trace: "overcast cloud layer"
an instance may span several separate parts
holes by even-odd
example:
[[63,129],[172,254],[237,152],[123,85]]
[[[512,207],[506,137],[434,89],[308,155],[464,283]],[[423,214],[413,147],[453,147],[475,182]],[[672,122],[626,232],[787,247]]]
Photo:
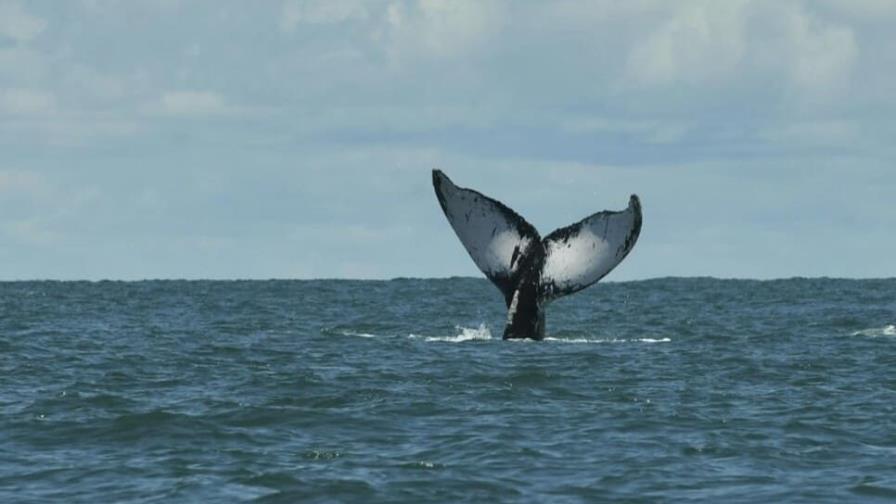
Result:
[[507,203],[545,233],[599,210],[624,208],[631,193],[640,194],[646,218],[638,246],[608,279],[622,280],[674,275],[765,278],[799,276],[886,277],[896,276],[896,145],[896,3],[888,0],[772,1],[481,2],[472,0],[223,2],[219,1],[0,1],[0,279],[292,278],[480,275],[441,214],[432,191],[429,170],[440,167],[460,185],[475,188]]

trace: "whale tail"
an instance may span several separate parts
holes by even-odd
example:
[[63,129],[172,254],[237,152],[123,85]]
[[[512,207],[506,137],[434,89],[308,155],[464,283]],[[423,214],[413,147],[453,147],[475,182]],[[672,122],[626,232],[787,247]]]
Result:
[[544,307],[554,299],[577,292],[600,280],[625,258],[634,246],[640,233],[642,219],[640,201],[636,195],[631,196],[628,207],[622,211],[604,211],[596,213],[574,224],[555,230],[543,239],[532,225],[507,206],[474,190],[458,187],[441,170],[433,170],[432,175],[435,192],[441,207],[454,231],[477,266],[502,293],[508,308],[507,324],[504,331],[504,339],[515,338],[543,339],[544,330]]

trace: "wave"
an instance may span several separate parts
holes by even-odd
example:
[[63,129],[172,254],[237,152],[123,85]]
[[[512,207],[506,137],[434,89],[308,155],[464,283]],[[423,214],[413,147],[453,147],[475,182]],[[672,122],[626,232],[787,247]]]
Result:
[[338,333],[344,336],[351,336],[367,338],[374,338],[378,336],[370,333],[351,331],[347,330],[343,330]]
[[[475,328],[469,328],[461,326],[456,326],[455,329],[460,332],[453,336],[434,336],[426,337],[413,334],[409,335],[410,338],[421,338],[425,341],[453,342],[484,341],[495,339],[490,330],[484,323]],[[545,337],[544,341],[548,342],[571,343],[667,343],[673,341],[667,337],[659,338],[632,338],[628,339],[620,338],[571,338]],[[528,339],[515,339],[510,341],[518,343],[525,343],[535,341]]]
[[885,336],[896,336],[896,325],[891,324],[880,328],[872,328],[853,332],[850,336],[884,337]]
[[359,331],[352,330],[348,329],[330,328],[325,328],[320,331],[323,335],[331,336],[335,335],[340,336],[352,337],[373,338],[379,337],[380,335]]
[[470,328],[459,326],[455,326],[455,330],[460,332],[453,336],[431,336],[429,337],[411,334],[407,337],[414,339],[422,338],[428,342],[436,341],[447,342],[485,341],[492,340],[493,338],[489,328],[483,322],[476,328]]
[[621,338],[566,338],[546,337],[545,341],[559,342],[564,343],[667,343],[672,341],[671,338],[666,337],[662,338],[633,338],[629,339]]
[[[447,336],[428,336],[411,333],[406,338],[430,342],[441,342],[458,343],[474,341],[487,341],[496,340],[488,326],[484,323],[480,323],[478,327],[455,326],[456,334]],[[615,338],[585,337],[548,337],[543,338],[545,342],[588,344],[613,343],[668,343],[672,341],[670,337],[656,338]],[[348,330],[329,330],[325,332],[338,334],[344,336],[371,338],[390,337],[387,335],[381,335],[358,331]],[[535,340],[523,339],[514,339],[513,342],[520,343],[532,342]]]

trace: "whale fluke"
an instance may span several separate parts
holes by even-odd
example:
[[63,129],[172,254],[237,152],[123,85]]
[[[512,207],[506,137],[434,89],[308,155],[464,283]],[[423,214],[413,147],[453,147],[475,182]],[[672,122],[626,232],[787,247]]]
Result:
[[602,211],[588,217],[579,222],[552,232],[542,241],[546,254],[541,280],[544,295],[550,299],[571,294],[587,287],[598,281],[606,275],[625,258],[635,245],[640,232],[642,220],[640,201],[636,195],[631,195],[627,209],[622,211]]
[[508,305],[525,269],[523,258],[530,256],[530,249],[538,249],[541,238],[535,228],[507,206],[474,190],[457,187],[441,170],[433,170],[433,183],[439,202],[451,226],[477,266],[502,292]]
[[617,212],[605,211],[594,214],[577,223],[555,230],[543,239],[532,225],[507,206],[474,190],[458,187],[441,170],[432,170],[433,185],[441,207],[456,234],[479,269],[501,290],[508,308],[508,315],[503,337],[542,339],[544,335],[544,307],[554,299],[579,291],[600,280],[625,258],[634,246],[639,235],[642,219],[640,201],[636,195],[632,195],[627,209]]

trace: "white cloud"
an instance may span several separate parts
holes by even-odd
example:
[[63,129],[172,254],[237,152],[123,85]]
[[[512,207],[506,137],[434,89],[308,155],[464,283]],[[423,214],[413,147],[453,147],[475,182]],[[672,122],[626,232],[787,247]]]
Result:
[[635,45],[630,54],[626,70],[630,80],[645,86],[660,86],[682,82],[694,84],[724,81],[731,76],[743,60],[746,43],[744,39],[744,1],[728,1],[724,2],[686,2],[677,4],[680,10],[666,20],[650,35]]
[[204,90],[171,90],[163,92],[156,99],[145,103],[137,108],[137,112],[143,116],[151,116],[194,118],[213,118],[256,117],[270,114],[272,109],[260,106],[256,107],[236,105],[229,101],[223,94],[216,91]]
[[53,66],[45,55],[31,48],[22,46],[4,48],[0,41],[0,80],[8,86],[22,86],[45,85],[47,77]]
[[0,37],[7,37],[19,42],[29,42],[43,32],[47,25],[46,21],[29,13],[16,1],[2,1],[0,4]]
[[135,134],[139,127],[135,120],[120,112],[105,112],[84,107],[85,103],[80,103],[78,108],[67,108],[60,106],[56,94],[50,91],[26,88],[0,89],[0,144],[15,145],[24,145],[34,143],[45,146],[70,146],[87,145],[99,139],[121,138]]
[[65,71],[64,82],[68,91],[78,93],[83,97],[94,103],[106,103],[122,99],[132,92],[136,86],[134,78],[125,78],[114,75],[105,74],[85,65],[73,64]]
[[301,24],[329,24],[338,23],[354,19],[365,18],[367,14],[365,2],[358,0],[287,0],[282,7],[280,19],[280,29],[285,32],[292,32]]
[[85,9],[93,11],[119,11],[123,8],[138,8],[148,10],[154,10],[169,11],[179,9],[184,2],[181,0],[156,0],[144,2],[135,2],[132,0],[82,0],[81,4]]
[[896,2],[889,0],[816,0],[831,10],[839,14],[843,14],[865,20],[879,22],[887,22],[892,21],[892,18],[896,18]]
[[409,5],[402,2],[392,2],[383,14],[388,51],[393,60],[401,59],[408,56],[456,57],[469,54],[473,49],[481,47],[496,35],[503,21],[504,2],[482,2],[471,0],[419,0]]
[[43,91],[23,88],[13,88],[11,89],[0,89],[0,112],[10,115],[17,116],[44,116],[52,114],[56,111],[56,101],[55,96],[51,93]]
[[838,120],[816,120],[789,123],[782,125],[771,126],[762,130],[758,135],[764,140],[770,143],[774,143],[813,148],[826,147],[843,147],[860,145],[867,140],[861,133],[860,125],[856,121]]
[[695,88],[710,89],[744,85],[744,79],[755,86],[784,79],[786,85],[798,98],[810,100],[829,97],[845,89],[851,78],[855,57],[859,50],[854,34],[850,27],[827,20],[795,3],[752,3],[740,0],[723,2],[708,1],[677,3],[677,11],[661,18],[657,27],[644,39],[636,42],[628,57],[624,82],[645,89],[687,84]]
[[97,188],[82,186],[64,185],[48,178],[43,174],[22,170],[0,170],[0,194],[3,198],[0,202],[0,235],[7,241],[18,245],[25,244],[47,245],[58,241],[64,237],[67,223],[74,218],[88,205],[96,199],[99,194]]
[[180,91],[170,91],[163,93],[157,102],[146,107],[147,113],[151,115],[180,116],[210,116],[227,114],[233,112],[232,108],[227,105],[222,95],[216,92],[208,91],[192,91],[182,90]]
[[37,136],[41,144],[52,147],[90,147],[98,145],[109,145],[120,139],[131,137],[140,131],[141,125],[132,119],[111,117],[105,117],[101,115],[78,114],[59,116],[52,116],[43,121],[12,125],[12,132],[4,128],[4,134],[9,138],[14,138],[15,134],[21,135],[20,142],[26,142],[30,139],[24,135]]
[[791,12],[788,21],[789,34],[793,61],[792,76],[797,89],[812,93],[817,96],[825,97],[842,90],[847,86],[852,75],[852,68],[858,49],[854,34],[850,28],[827,23],[814,16],[801,12]]
[[34,173],[20,170],[0,170],[0,194],[4,194],[7,198],[11,195],[20,195],[25,194],[45,196],[49,191],[45,178]]
[[692,125],[685,121],[661,120],[633,120],[594,116],[586,116],[584,117],[560,117],[556,119],[560,129],[571,134],[590,134],[594,135],[607,134],[621,134],[636,138],[647,143],[658,144],[675,143],[687,134]]

